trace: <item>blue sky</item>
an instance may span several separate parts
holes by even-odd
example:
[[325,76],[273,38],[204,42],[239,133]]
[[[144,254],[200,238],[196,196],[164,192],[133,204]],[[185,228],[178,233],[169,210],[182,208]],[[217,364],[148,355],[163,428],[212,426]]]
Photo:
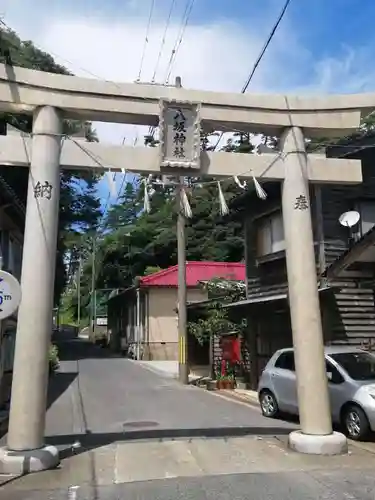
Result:
[[[248,90],[253,92],[312,93],[333,93],[363,92],[375,90],[375,36],[372,29],[375,16],[375,2],[352,0],[291,0],[287,13]],[[151,0],[1,0],[0,9],[5,21],[23,37],[31,39],[42,48],[51,53],[78,75],[123,81],[134,81],[138,75]],[[186,87],[239,92],[285,0],[196,0],[190,21],[172,71],[172,81],[178,73]],[[142,81],[151,80],[171,0],[156,0],[141,77]],[[177,0],[156,80],[163,81],[171,51],[181,26],[181,18],[187,0]],[[127,144],[133,144],[136,135],[142,137],[144,130],[125,125],[96,124],[102,142],[120,143],[125,135]],[[103,197],[107,197],[108,185],[104,180],[99,191]]]

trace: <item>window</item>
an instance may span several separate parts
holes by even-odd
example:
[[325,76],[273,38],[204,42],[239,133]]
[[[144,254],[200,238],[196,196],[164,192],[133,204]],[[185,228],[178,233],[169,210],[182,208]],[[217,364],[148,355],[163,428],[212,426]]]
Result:
[[359,203],[356,208],[360,215],[359,228],[359,238],[365,234],[374,227],[375,223],[375,201],[364,201]]
[[375,380],[375,357],[373,354],[365,352],[356,352],[347,352],[332,354],[329,356],[335,360],[347,373],[353,380]]
[[278,212],[266,218],[261,219],[259,222],[257,234],[257,255],[262,256],[278,252],[285,249],[284,232],[282,217],[282,213]]
[[294,352],[283,352],[276,361],[275,366],[275,368],[278,368],[287,370],[295,372]]
[[331,374],[331,377],[328,381],[334,384],[339,384],[344,382],[344,379],[340,373],[337,369],[332,363],[327,360],[326,361],[326,372]]

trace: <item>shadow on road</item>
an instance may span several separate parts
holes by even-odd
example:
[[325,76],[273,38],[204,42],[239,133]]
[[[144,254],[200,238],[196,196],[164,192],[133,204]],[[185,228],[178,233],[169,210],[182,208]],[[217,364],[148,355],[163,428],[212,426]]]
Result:
[[65,373],[58,372],[50,377],[48,386],[47,405],[47,409],[51,407],[54,402],[64,393],[73,382],[76,378],[78,376],[78,372],[69,372]]
[[[71,385],[78,375],[78,372],[61,373],[57,372],[50,377],[48,382],[47,405],[48,410],[52,405],[68,388]],[[8,420],[0,428],[0,440],[4,439],[8,431]]]
[[[205,438],[226,438],[250,436],[269,436],[286,435],[290,433],[292,429],[284,427],[250,427],[219,427],[215,428],[165,429],[148,429],[110,433],[92,433],[89,431],[85,434],[59,435],[46,438],[47,443],[58,447],[63,450],[61,453],[61,459],[66,458],[72,454],[80,454],[91,450],[97,448],[119,442],[142,440],[182,439]],[[80,442],[81,448],[73,447],[73,443]]]
[[71,339],[70,338],[65,341],[61,340],[55,342],[58,348],[60,361],[76,361],[84,359],[106,359],[122,357],[119,353],[114,353],[107,348],[95,345],[88,340],[79,338]]

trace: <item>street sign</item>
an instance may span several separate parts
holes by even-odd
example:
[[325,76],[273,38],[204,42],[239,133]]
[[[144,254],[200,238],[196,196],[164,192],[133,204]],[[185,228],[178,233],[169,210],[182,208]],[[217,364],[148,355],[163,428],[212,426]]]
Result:
[[108,322],[107,324],[107,317],[98,317],[97,316],[96,321],[97,326],[107,326]]
[[5,271],[0,270],[0,320],[4,319],[10,316],[15,312],[19,305],[21,300],[21,288],[20,284],[16,278],[11,274]]

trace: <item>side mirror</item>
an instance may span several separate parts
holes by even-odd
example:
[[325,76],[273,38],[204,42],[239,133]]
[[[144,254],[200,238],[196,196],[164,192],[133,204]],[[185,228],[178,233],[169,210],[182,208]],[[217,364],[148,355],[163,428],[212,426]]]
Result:
[[327,377],[329,381],[332,381],[333,377],[333,373],[331,372],[327,372]]

